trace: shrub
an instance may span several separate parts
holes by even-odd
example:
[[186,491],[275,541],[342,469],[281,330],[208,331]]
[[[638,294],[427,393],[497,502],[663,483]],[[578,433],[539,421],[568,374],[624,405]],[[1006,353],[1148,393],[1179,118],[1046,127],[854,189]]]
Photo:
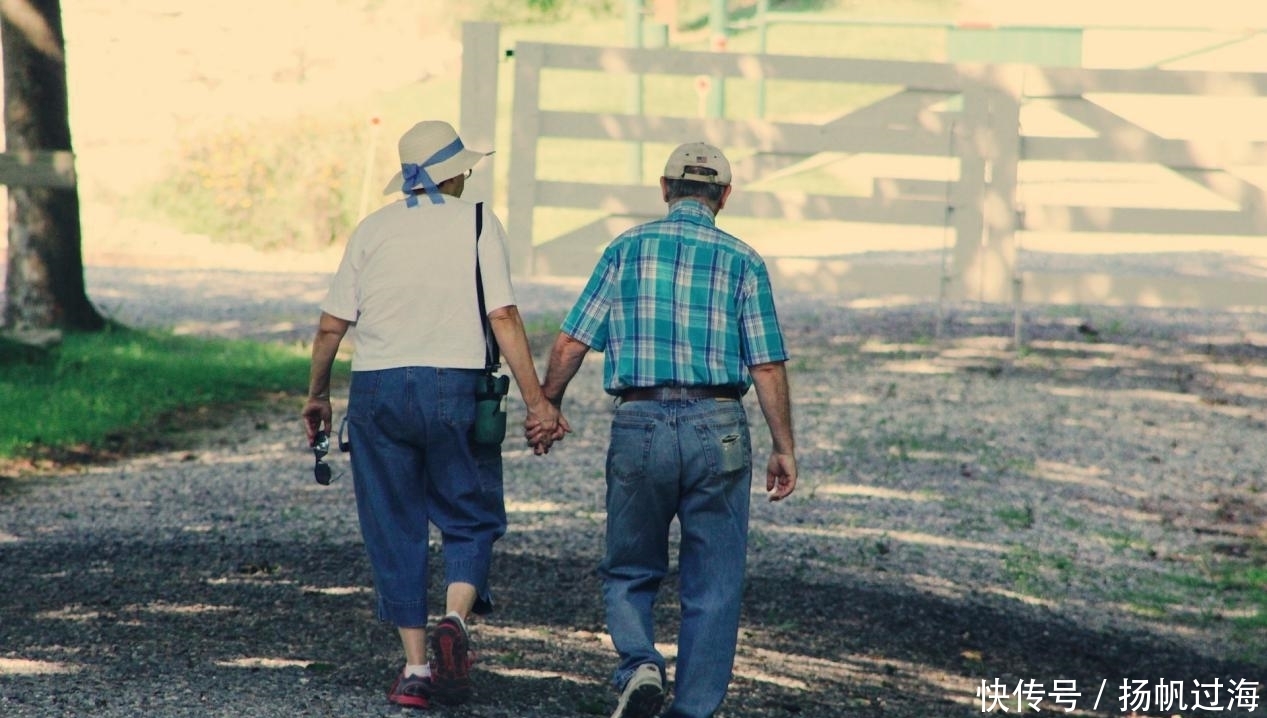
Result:
[[320,249],[346,236],[356,222],[363,171],[365,126],[348,117],[303,116],[275,120],[229,121],[215,129],[194,133],[182,138],[165,178],[148,192],[143,200],[150,212],[165,217],[189,232],[205,234],[217,240],[240,242],[259,248]]

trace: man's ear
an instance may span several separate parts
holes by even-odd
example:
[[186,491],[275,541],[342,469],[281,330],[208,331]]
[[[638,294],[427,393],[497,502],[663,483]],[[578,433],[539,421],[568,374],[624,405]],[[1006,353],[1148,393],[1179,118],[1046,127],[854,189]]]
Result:
[[660,185],[662,193],[662,200],[667,203],[668,201],[668,180],[662,176],[660,179]]
[[732,189],[732,185],[726,185],[720,198],[718,204],[717,210],[720,211],[724,208]]

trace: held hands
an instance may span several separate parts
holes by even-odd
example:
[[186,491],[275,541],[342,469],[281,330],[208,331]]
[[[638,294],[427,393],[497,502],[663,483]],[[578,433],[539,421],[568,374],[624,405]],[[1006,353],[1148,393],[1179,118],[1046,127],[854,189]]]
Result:
[[529,406],[524,424],[526,442],[533,447],[534,454],[539,456],[547,453],[554,442],[559,441],[567,434],[571,432],[570,425],[555,404],[544,399],[537,404]]
[[772,453],[767,466],[766,487],[770,501],[779,501],[785,498],[794,491],[797,480],[797,470],[795,456],[789,453]]

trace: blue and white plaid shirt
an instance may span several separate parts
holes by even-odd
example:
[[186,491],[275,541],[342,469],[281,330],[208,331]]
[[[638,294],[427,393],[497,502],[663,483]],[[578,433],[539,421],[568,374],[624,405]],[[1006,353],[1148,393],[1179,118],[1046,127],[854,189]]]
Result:
[[666,218],[640,225],[617,237],[602,254],[588,283],[562,325],[563,332],[604,354],[604,388],[615,395],[628,388],[659,386],[732,385],[745,391],[752,381],[746,367],[788,359],[765,264],[758,252],[715,226],[713,212],[701,201],[689,199],[673,203]]

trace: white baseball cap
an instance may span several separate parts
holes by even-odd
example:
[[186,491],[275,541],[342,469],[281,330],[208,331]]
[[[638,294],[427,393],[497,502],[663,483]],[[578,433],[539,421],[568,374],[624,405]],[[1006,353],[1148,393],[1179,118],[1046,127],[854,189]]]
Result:
[[[662,176],[668,179],[683,179],[719,185],[730,185],[732,180],[732,174],[729,162],[719,149],[703,142],[691,142],[679,146],[670,154]],[[698,170],[713,170],[702,172]]]

